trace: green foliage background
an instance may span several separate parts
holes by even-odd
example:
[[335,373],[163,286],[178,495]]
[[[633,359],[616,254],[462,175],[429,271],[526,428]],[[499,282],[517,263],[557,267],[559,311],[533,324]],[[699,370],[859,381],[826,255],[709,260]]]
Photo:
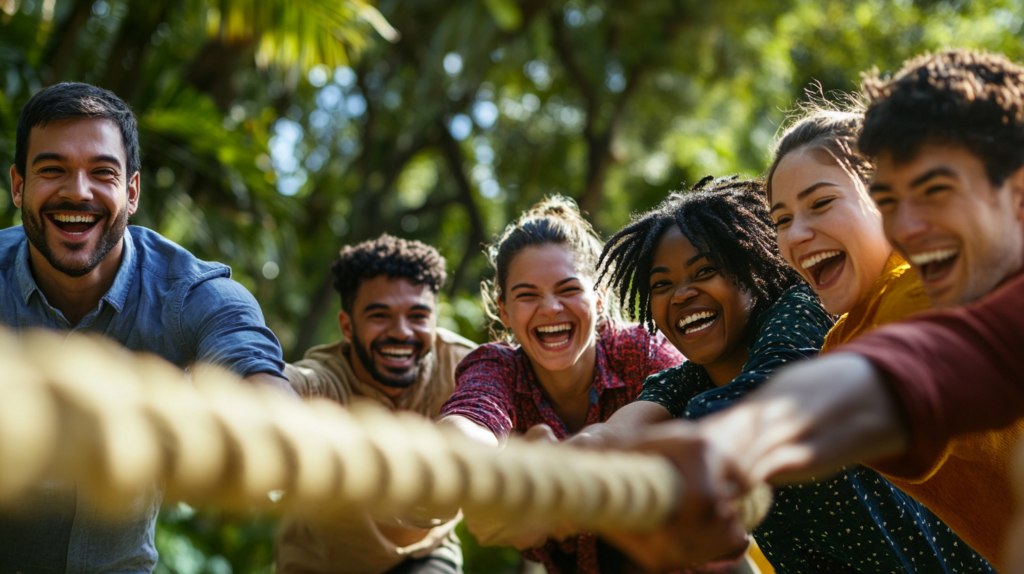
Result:
[[[157,230],[203,258],[230,263],[235,277],[255,294],[290,360],[300,357],[304,348],[339,337],[328,269],[340,246],[387,232],[434,243],[448,259],[451,277],[443,295],[442,323],[482,342],[487,334],[477,290],[487,271],[480,247],[521,211],[548,193],[573,195],[605,235],[665,196],[706,174],[761,173],[785,114],[805,92],[855,91],[863,70],[894,71],[909,55],[956,46],[985,47],[1022,60],[1023,0],[732,0],[724,3],[687,0],[381,0],[374,8],[361,0],[0,0],[0,159],[12,163],[17,114],[24,102],[41,87],[63,80],[87,81],[112,89],[131,104],[139,117],[143,158],[142,208],[134,222]],[[270,572],[274,517],[236,517],[178,506],[164,512],[158,530],[162,572],[186,573]],[[481,549],[468,540],[468,572],[516,571],[515,552]],[[0,179],[0,228],[20,223],[5,177]]]

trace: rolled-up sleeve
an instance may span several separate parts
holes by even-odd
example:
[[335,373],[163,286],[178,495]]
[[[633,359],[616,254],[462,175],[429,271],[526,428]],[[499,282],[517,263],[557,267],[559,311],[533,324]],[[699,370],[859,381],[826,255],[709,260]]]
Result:
[[440,417],[456,415],[464,417],[488,429],[499,438],[507,437],[515,426],[515,419],[513,391],[516,384],[517,372],[514,353],[509,347],[501,344],[487,344],[477,348],[462,360],[456,370],[456,390],[443,406],[440,413]]
[[904,456],[883,461],[872,461],[872,466],[892,476],[912,478],[928,472],[945,450],[951,439],[968,433],[1001,428],[1024,416],[1024,353],[1021,349],[1024,333],[1024,277],[1019,275],[975,305],[951,310],[927,313],[896,324],[881,327],[848,344],[836,349],[836,353],[854,353],[866,358],[878,369],[903,411],[910,434],[910,447]]
[[243,378],[261,372],[284,378],[284,364],[280,343],[265,323],[264,317],[256,300],[241,284],[224,277],[217,277],[199,283],[184,294],[178,319],[184,347],[193,349],[195,362],[212,363],[228,369]]

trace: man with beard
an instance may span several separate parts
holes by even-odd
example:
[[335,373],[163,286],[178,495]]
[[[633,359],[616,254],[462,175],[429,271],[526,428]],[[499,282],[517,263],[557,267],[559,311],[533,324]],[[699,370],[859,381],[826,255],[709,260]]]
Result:
[[[293,388],[304,397],[324,397],[345,405],[356,398],[372,400],[392,410],[408,410],[434,419],[455,388],[454,369],[476,345],[436,324],[437,295],[446,278],[445,261],[434,248],[419,242],[402,240],[385,234],[377,239],[344,248],[332,269],[342,306],[338,320],[346,341],[311,348],[303,360],[284,369]],[[462,553],[453,531],[457,520],[411,524],[367,516],[357,518],[331,516],[310,520],[287,517],[280,526],[277,547],[277,571],[284,574],[299,573],[391,574],[404,573],[461,573]]]
[[[284,377],[280,343],[266,327],[258,304],[242,286],[231,280],[228,266],[198,260],[187,251],[150,230],[127,225],[140,199],[140,162],[136,119],[126,104],[109,91],[82,83],[62,83],[38,92],[21,110],[16,135],[15,163],[10,172],[14,204],[21,209],[23,225],[0,231],[0,324],[16,329],[41,328],[105,335],[132,350],[154,353],[182,368],[201,362],[217,363],[249,381],[273,385],[294,396]],[[155,520],[162,496],[158,486],[138,495],[136,515],[115,521],[102,517],[73,485],[50,482],[36,486],[37,492],[18,514],[0,516],[0,563],[4,572],[151,572],[158,558],[154,544]]]

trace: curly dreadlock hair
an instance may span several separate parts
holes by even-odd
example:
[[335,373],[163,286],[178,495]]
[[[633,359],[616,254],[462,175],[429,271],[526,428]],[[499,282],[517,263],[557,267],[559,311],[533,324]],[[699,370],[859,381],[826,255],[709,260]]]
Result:
[[890,79],[874,74],[864,79],[862,87],[868,106],[859,142],[861,151],[875,158],[882,152],[890,153],[896,162],[911,160],[924,144],[953,145],[963,146],[985,164],[988,178],[993,185],[1000,186],[1009,175],[1024,165],[1024,68],[999,54],[960,49],[940,54],[927,54],[911,59]]
[[340,257],[332,266],[331,270],[334,277],[334,287],[340,294],[342,307],[347,313],[352,313],[352,306],[358,290],[364,281],[380,275],[386,275],[390,278],[404,278],[418,284],[427,286],[434,294],[438,293],[446,279],[446,262],[436,249],[418,241],[409,241],[385,234],[378,238],[342,248]]
[[617,233],[605,246],[598,263],[599,282],[607,282],[608,287],[618,295],[620,304],[652,332],[656,329],[650,307],[650,286],[647,279],[653,263],[653,255],[661,237],[674,224],[691,243],[719,269],[732,278],[737,286],[750,292],[754,297],[753,318],[777,299],[786,289],[801,282],[799,275],[786,263],[777,250],[775,232],[763,198],[764,186],[760,180],[743,180],[736,176],[718,178],[707,176],[685,193],[673,193],[653,210],[635,217],[631,223]]

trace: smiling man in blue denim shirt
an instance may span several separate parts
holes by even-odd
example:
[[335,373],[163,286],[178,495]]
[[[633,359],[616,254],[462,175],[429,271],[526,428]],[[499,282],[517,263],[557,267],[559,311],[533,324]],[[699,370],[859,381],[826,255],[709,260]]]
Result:
[[[259,306],[251,294],[231,278],[228,266],[200,261],[184,249],[148,229],[126,225],[137,209],[140,193],[140,164],[136,119],[127,105],[110,92],[86,84],[66,83],[52,86],[36,94],[22,109],[17,129],[15,164],[10,171],[14,204],[22,210],[23,226],[0,230],[0,324],[16,329],[47,328],[76,333],[100,333],[135,351],[154,352],[183,369],[198,362],[216,363],[253,382],[273,385],[294,396],[284,374],[280,344],[266,325]],[[0,517],[0,569],[4,572],[151,572],[155,566],[154,527],[162,495],[157,487],[139,497],[136,516],[117,521],[101,518],[71,485],[42,484],[25,512]]]

